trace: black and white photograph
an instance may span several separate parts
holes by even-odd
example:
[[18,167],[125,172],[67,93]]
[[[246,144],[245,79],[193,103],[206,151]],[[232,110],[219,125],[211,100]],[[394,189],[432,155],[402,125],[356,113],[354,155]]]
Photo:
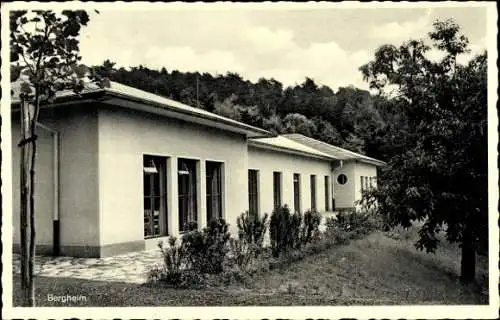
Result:
[[17,1],[2,4],[1,129],[2,257],[3,317],[61,318],[66,317],[113,318],[120,317],[261,319],[266,318],[499,318],[498,127],[497,6],[487,2],[263,2],[259,3],[103,2],[30,3]]

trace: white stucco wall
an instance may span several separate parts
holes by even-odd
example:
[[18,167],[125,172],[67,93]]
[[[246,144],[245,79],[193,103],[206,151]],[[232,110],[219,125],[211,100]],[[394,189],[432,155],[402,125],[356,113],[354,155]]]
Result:
[[[99,244],[98,200],[97,145],[97,116],[96,109],[90,105],[80,106],[70,106],[72,107],[42,110],[39,118],[40,122],[58,131],[60,135],[59,158],[59,181],[60,225],[61,229],[60,240],[61,246],[94,246]],[[53,142],[51,133],[39,128],[38,153],[36,168],[36,196],[37,244],[44,245],[51,245],[53,240],[52,231],[53,210],[54,206],[53,195]],[[15,115],[12,123],[13,137],[12,163],[13,177],[13,203],[14,243],[19,243],[19,152],[17,145],[19,138],[19,123]]]
[[259,170],[259,207],[259,214],[267,213],[271,214],[274,206],[273,197],[273,172],[276,171],[282,172],[282,204],[287,204],[293,212],[294,208],[293,179],[293,173],[300,173],[301,189],[301,208],[302,213],[310,209],[311,205],[310,175],[316,175],[316,202],[318,212],[325,212],[325,195],[324,176],[331,176],[329,160],[318,159],[257,148],[250,145],[248,153],[248,168],[251,169]]
[[[372,177],[376,177],[377,175],[376,166],[362,162],[356,161],[344,161],[342,167],[339,167],[334,170],[335,179],[334,183],[335,202],[336,208],[350,208],[354,207],[355,202],[361,199],[361,176]],[[345,174],[347,177],[347,183],[343,185],[339,184],[337,179],[340,174]]]
[[[43,245],[52,245],[52,216],[54,203],[53,198],[53,144],[51,134],[39,129],[38,133],[36,165],[36,176],[35,174],[36,183],[35,195],[36,217],[37,243]],[[18,119],[13,119],[12,124],[12,183],[13,201],[12,205],[13,211],[13,243],[20,244],[20,151],[17,145],[20,140],[20,127]]]
[[[341,208],[349,208],[353,207],[355,196],[356,181],[355,168],[356,165],[354,161],[344,161],[341,167],[337,167],[334,171],[334,191],[335,205],[336,209]],[[345,174],[347,178],[347,182],[343,185],[338,182],[338,175]]]
[[[244,136],[217,130],[157,116],[110,107],[99,110],[99,185],[101,221],[101,245],[106,245],[144,240],[143,191],[143,154],[168,157],[167,164],[167,202],[169,235],[178,236],[177,158],[186,158],[199,160],[198,185],[198,221],[201,226],[206,226],[205,161],[219,161],[224,163],[223,196],[224,217],[231,225],[231,232],[236,232],[236,217],[248,208],[247,177],[247,144]],[[146,248],[156,246],[158,239],[146,242]]]

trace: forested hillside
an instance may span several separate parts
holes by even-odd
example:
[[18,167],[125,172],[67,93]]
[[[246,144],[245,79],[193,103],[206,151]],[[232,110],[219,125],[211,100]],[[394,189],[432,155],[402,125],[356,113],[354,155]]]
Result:
[[391,110],[384,108],[385,100],[378,96],[373,96],[367,91],[352,87],[344,87],[335,92],[330,87],[317,85],[313,79],[307,78],[302,84],[286,87],[277,80],[261,78],[255,83],[244,79],[236,73],[229,73],[215,76],[207,73],[170,71],[163,68],[157,71],[143,66],[116,69],[113,62],[107,60],[100,66],[94,66],[100,73],[112,80],[163,96],[259,127],[278,133],[300,133],[342,147],[378,158],[385,159],[390,156],[383,144],[387,123],[393,121],[396,116]]

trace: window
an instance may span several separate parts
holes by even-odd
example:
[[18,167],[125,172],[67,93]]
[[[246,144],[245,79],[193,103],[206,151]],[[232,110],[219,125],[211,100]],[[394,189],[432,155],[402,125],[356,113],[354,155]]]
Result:
[[162,157],[156,157],[145,155],[143,157],[143,193],[144,201],[143,205],[144,217],[144,237],[147,238],[162,236],[167,235],[167,231],[166,188],[166,159]]
[[330,181],[329,176],[325,176],[324,178],[324,182],[325,198],[325,210],[328,211],[330,210],[329,191],[330,185]]
[[197,223],[197,199],[196,166],[196,161],[185,159],[178,159],[178,203],[179,225],[179,231],[188,231],[189,223]]
[[295,173],[293,176],[294,194],[294,208],[295,212],[301,212],[300,199],[300,174]]
[[274,204],[274,208],[277,208],[281,206],[281,185],[282,181],[281,172],[273,172],[273,194]]
[[250,170],[252,169],[248,170],[248,181],[249,203],[249,213],[253,215],[258,216],[259,212],[259,198],[258,191],[259,193],[258,186],[258,170]]
[[206,198],[207,222],[223,217],[222,212],[222,163],[216,162],[206,161]]
[[346,175],[344,174],[339,174],[337,178],[337,182],[342,185],[346,184],[348,180]]
[[367,191],[373,188],[373,177],[361,176],[361,191]]
[[311,175],[310,178],[311,197],[311,210],[315,211],[317,210],[316,201],[316,175]]

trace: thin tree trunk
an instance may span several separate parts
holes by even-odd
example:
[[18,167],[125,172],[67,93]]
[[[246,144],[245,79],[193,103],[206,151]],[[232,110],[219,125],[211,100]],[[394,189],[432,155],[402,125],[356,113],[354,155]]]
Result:
[[[26,160],[28,153],[28,145],[24,144],[20,146],[21,150],[20,169],[20,222],[21,268],[21,287],[23,300],[22,302],[22,306],[29,306],[29,266],[28,264],[29,258],[28,227],[28,188],[29,190],[26,164]],[[27,138],[27,125],[30,121],[26,121],[27,113],[26,106],[27,106],[26,102],[22,102],[21,107],[21,142]]]
[[473,240],[473,236],[471,232],[468,227],[466,227],[462,243],[461,264],[461,271],[460,280],[464,283],[469,283],[475,281],[476,257],[476,251]]
[[35,306],[34,278],[36,237],[35,200],[35,172],[36,150],[36,132],[37,106],[31,106],[23,100],[21,108],[21,141],[20,145],[21,151],[21,164],[20,169],[21,191],[20,217],[21,225],[21,230],[20,234],[21,238],[21,287],[23,299],[22,306]]
[[[30,272],[29,283],[29,300],[30,306],[35,307],[35,292],[34,275],[34,271],[36,243],[36,237],[35,196],[35,174],[36,146],[36,139],[31,142],[32,146],[31,160],[30,167],[30,249],[30,253],[29,268]],[[31,128],[32,136],[35,136],[36,132],[36,123],[34,123]]]
[[33,116],[30,120],[30,131],[31,146],[30,173],[30,193],[29,197],[30,211],[30,227],[29,268],[29,287],[28,285],[29,302],[31,307],[35,307],[35,277],[34,273],[36,252],[36,221],[35,198],[35,168],[37,148],[37,142],[36,127],[40,105],[39,96],[38,94],[39,88],[35,87],[36,92],[35,97],[35,102],[33,106]]

